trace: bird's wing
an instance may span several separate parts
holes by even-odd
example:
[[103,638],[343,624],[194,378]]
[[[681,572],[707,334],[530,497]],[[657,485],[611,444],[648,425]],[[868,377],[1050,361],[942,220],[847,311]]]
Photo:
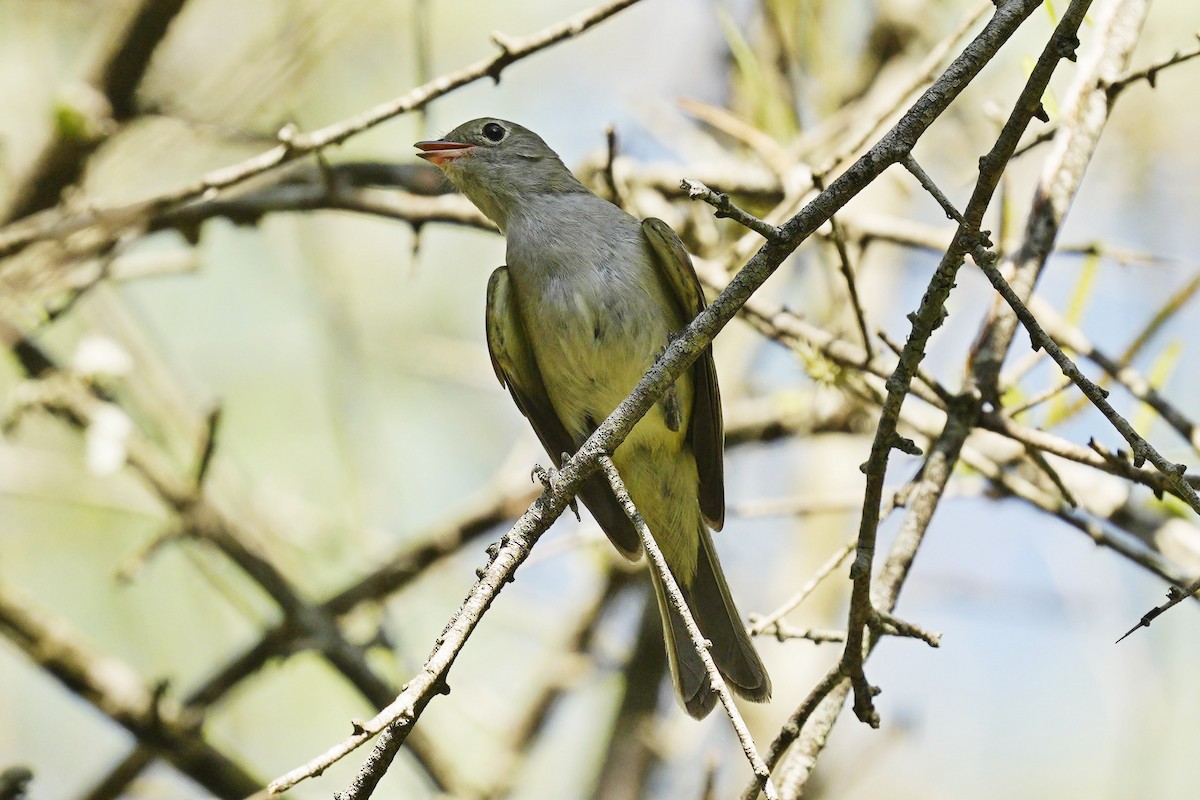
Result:
[[[705,521],[716,531],[722,527],[724,519],[723,444],[723,422],[721,404],[711,345],[700,356],[693,364],[694,399],[689,432],[700,480],[699,503]],[[706,307],[703,290],[686,251],[676,233],[661,219],[648,218],[642,222],[642,230],[656,259],[659,270],[685,321],[690,321]]]
[[[486,335],[491,362],[501,385],[507,387],[518,408],[527,418],[556,467],[561,466],[561,454],[574,452],[581,443],[572,439],[550,401],[543,379],[517,308],[515,296],[511,293],[507,267],[499,267],[491,275],[488,285],[486,311]],[[617,548],[628,557],[635,558],[641,550],[637,533],[605,481],[598,473],[587,480],[578,494]]]

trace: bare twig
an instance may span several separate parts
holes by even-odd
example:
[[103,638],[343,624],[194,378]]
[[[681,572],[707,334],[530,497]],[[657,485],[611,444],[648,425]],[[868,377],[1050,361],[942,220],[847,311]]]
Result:
[[716,217],[732,219],[748,229],[754,231],[769,241],[779,240],[780,232],[777,227],[755,217],[734,204],[726,193],[713,191],[698,181],[684,178],[680,183],[680,187],[686,191],[690,199],[704,201],[716,209]]
[[611,202],[619,206],[623,205],[622,199],[615,174],[615,164],[618,152],[618,139],[615,125],[611,123],[605,125],[604,130],[606,142],[605,161],[602,173]]
[[[874,349],[866,320],[864,309],[858,293],[857,285],[846,243],[846,236],[841,225],[836,216],[830,216],[829,223],[831,231],[830,237],[834,244],[838,257],[839,269],[845,283],[850,303],[860,335],[865,356],[863,361],[870,361],[874,356]],[[815,189],[821,192],[824,188],[824,176],[814,172],[813,181]]]
[[910,153],[905,158],[902,162],[903,165],[938,203],[946,214],[947,218],[960,224],[964,223],[962,216],[954,205],[945,195]]
[[[885,470],[891,450],[906,443],[895,432],[900,410],[929,337],[942,322],[946,313],[944,306],[964,257],[980,236],[979,227],[991,197],[1022,132],[1040,108],[1040,99],[1060,59],[1072,53],[1076,32],[1090,3],[1078,0],[1070,5],[1034,68],[994,146],[980,161],[980,177],[953,241],[941,261],[917,311],[909,316],[912,328],[895,372],[888,381],[888,394],[865,469],[867,480],[856,558],[850,570],[853,583],[847,644],[843,655],[842,670],[851,680],[855,694],[854,709],[859,719],[877,727],[879,719],[872,700],[875,691],[863,674],[863,659],[868,651],[864,639],[868,626],[874,624],[873,605],[870,595],[872,568]],[[1000,7],[978,41],[1006,15],[1015,26],[1035,8],[1012,2]]]
[[1116,640],[1117,644],[1140,628],[1150,626],[1153,620],[1166,611],[1200,591],[1200,578],[1198,578],[1184,588],[1171,587],[1167,593],[1168,601],[1163,604],[1152,609],[1141,617],[1137,624]]
[[[12,193],[13,200],[0,218],[0,223],[18,219],[57,204],[63,190],[78,180],[89,157],[107,137],[115,125],[131,120],[137,113],[135,94],[150,64],[151,57],[164,37],[169,26],[185,5],[186,0],[142,0],[128,10],[119,7],[117,12],[126,16],[115,37],[107,43],[102,54],[83,80],[83,91],[96,92],[96,98],[82,98],[79,106],[68,110],[79,118],[74,124],[61,123],[56,127],[55,134],[33,161],[34,166]],[[91,108],[98,101],[104,108]]]
[[752,635],[772,634],[778,627],[778,623],[788,614],[800,605],[816,588],[821,582],[844,563],[854,549],[854,543],[850,541],[840,546],[794,595],[769,614],[760,618],[751,617],[751,625],[749,631]]
[[775,788],[771,782],[770,771],[760,755],[728,687],[719,672],[708,648],[708,644],[695,621],[671,570],[640,513],[637,509],[610,457],[604,455],[599,459],[610,486],[638,533],[642,546],[653,569],[658,573],[670,603],[680,615],[688,632],[691,643],[702,661],[712,689],[717,695],[729,718],[761,790],[769,800],[778,800]]
[[140,677],[130,666],[112,656],[103,655],[89,648],[64,621],[53,618],[9,587],[0,584],[0,631],[49,674],[78,694],[142,741],[156,743],[165,759],[216,796],[228,800],[239,800],[260,790],[262,784],[234,761],[208,743],[199,733],[183,710],[143,683]]
[[[1171,56],[1157,61],[1146,67],[1131,72],[1113,80],[1105,81],[1103,86],[1110,102],[1133,83],[1143,80],[1152,88],[1157,88],[1157,75],[1165,69],[1184,63],[1200,56],[1200,45],[1189,50],[1178,51]],[[1200,32],[1192,35],[1200,42]]]
[[108,233],[100,239],[116,238],[113,232],[139,226],[185,201],[224,189],[304,156],[316,153],[401,114],[423,107],[437,97],[486,77],[497,81],[506,67],[530,55],[578,35],[639,1],[635,0],[612,0],[602,5],[570,17],[527,37],[517,38],[497,33],[492,37],[500,52],[467,66],[442,75],[402,96],[386,102],[352,117],[308,133],[287,129],[280,132],[280,143],[271,149],[244,161],[209,173],[191,183],[141,201],[115,208],[96,209],[79,214],[63,216],[53,212],[35,216],[0,230],[0,257],[10,254],[40,239],[61,237],[98,224]]

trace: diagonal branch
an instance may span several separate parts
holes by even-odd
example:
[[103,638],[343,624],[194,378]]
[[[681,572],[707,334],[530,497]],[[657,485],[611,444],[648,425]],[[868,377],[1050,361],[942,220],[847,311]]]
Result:
[[692,644],[703,664],[712,689],[717,695],[729,718],[758,783],[768,800],[777,800],[776,790],[771,781],[769,769],[763,761],[727,686],[712,658],[707,641],[700,630],[664,557],[648,527],[635,505],[610,457],[601,456],[601,465],[609,484],[625,512],[636,529],[648,560],[661,579],[670,603],[680,614]]
[[986,27],[880,141],[780,228],[780,240],[767,242],[736,275],[723,292],[670,343],[657,362],[576,453],[552,476],[549,487],[506,534],[493,560],[449,624],[423,669],[388,708],[360,727],[354,735],[318,757],[274,781],[271,789],[278,793],[323,770],[393,723],[403,736],[435,694],[444,687],[444,681],[461,647],[501,588],[527,556],[529,548],[554,519],[561,514],[587,477],[598,469],[600,457],[613,452],[648,409],[711,342],[714,336],[734,317],[747,299],[813,232],[883,172],[909,152],[919,137],[946,109],[1039,4],[1037,0],[1012,0],[1000,6]]
[[[871,577],[885,472],[891,450],[907,444],[896,432],[900,410],[932,332],[942,324],[946,314],[944,304],[955,284],[955,278],[965,256],[981,238],[980,227],[984,213],[1023,131],[1041,108],[1040,100],[1061,58],[1071,56],[1078,41],[1075,35],[1091,0],[1073,0],[1044,49],[991,151],[980,160],[980,177],[951,244],[931,280],[918,310],[908,317],[913,324],[896,369],[886,385],[888,393],[865,470],[867,480],[856,556],[851,568],[852,590],[847,642],[841,668],[851,680],[855,694],[854,709],[859,719],[877,727],[879,720],[872,699],[875,689],[869,685],[863,671],[863,659],[868,651],[864,632],[876,623],[871,595]],[[1018,12],[1018,3],[1009,2],[997,10],[997,18],[1006,11]],[[1032,6],[1019,10],[1032,14]]]
[[418,109],[449,92],[487,77],[497,81],[507,66],[558,43],[576,36],[633,4],[639,0],[611,0],[607,3],[563,20],[530,36],[519,38],[493,33],[499,52],[472,64],[441,76],[399,97],[376,106],[352,117],[308,133],[301,133],[289,128],[280,131],[278,145],[245,161],[210,172],[193,182],[142,201],[118,207],[92,210],[65,216],[52,210],[0,230],[0,257],[11,254],[38,240],[63,237],[97,225],[102,231],[97,247],[116,240],[121,234],[189,200],[230,187],[281,165],[318,152],[404,113]]
[[9,587],[0,584],[0,631],[48,673],[92,704],[143,742],[152,743],[171,764],[219,798],[238,800],[261,790],[261,783],[239,765],[207,742],[182,710],[165,700],[158,691],[146,686],[131,667],[114,657],[103,655],[86,646],[64,621],[53,618]]
[[105,108],[97,110],[99,118],[89,119],[84,109],[69,108],[65,113],[79,116],[75,122],[59,120],[52,138],[34,159],[32,168],[13,192],[13,200],[0,217],[0,222],[15,220],[58,204],[62,191],[79,180],[88,159],[104,140],[109,128],[115,124],[131,120],[136,114],[135,95],[149,67],[151,58],[166,34],[169,26],[185,5],[186,0],[141,0],[137,7],[129,11],[122,11],[127,17],[116,36],[109,41],[102,56],[83,79],[86,90],[96,92]]
[[[383,731],[390,731],[382,749],[399,748],[429,702],[436,696],[447,692],[449,671],[461,650],[484,614],[505,585],[515,579],[515,572],[528,556],[531,548],[550,525],[566,509],[582,481],[576,468],[573,484],[562,480],[563,472],[554,473],[550,480],[551,485],[521,516],[496,545],[489,549],[491,560],[479,573],[480,577],[438,638],[433,651],[418,674],[406,684],[395,700],[369,721],[356,723],[353,735],[301,766],[279,777],[269,785],[271,794],[283,792],[304,780],[317,775]],[[357,782],[344,796],[355,798],[365,785]]]

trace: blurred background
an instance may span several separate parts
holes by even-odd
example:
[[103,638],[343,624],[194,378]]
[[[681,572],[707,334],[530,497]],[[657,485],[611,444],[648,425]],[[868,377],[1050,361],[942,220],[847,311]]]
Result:
[[[382,680],[397,688],[417,671],[498,538],[533,495],[530,466],[547,460],[489,366],[481,321],[488,274],[505,259],[502,238],[481,228],[320,208],[139,234],[121,241],[100,281],[4,283],[4,313],[65,371],[102,390],[103,404],[85,421],[46,411],[18,353],[0,356],[5,432],[0,442],[0,583],[55,619],[65,635],[120,663],[176,704],[281,622],[278,602],[221,548],[187,534],[186,514],[130,460],[141,456],[186,489],[204,454],[209,414],[221,413],[202,491],[306,601],[322,602],[387,565],[421,565],[386,590],[340,608],[344,630]],[[883,723],[876,732],[843,714],[806,790],[811,798],[1195,797],[1192,730],[1200,695],[1190,669],[1200,655],[1200,618],[1188,602],[1115,647],[1113,643],[1169,588],[1162,579],[960,466],[905,587],[898,614],[944,637],[937,651],[910,639],[886,639],[868,663]],[[593,29],[349,140],[323,154],[328,162],[414,163],[412,143],[488,114],[530,126],[602,192],[608,124],[616,134],[615,181],[631,212],[665,217],[705,259],[737,261],[741,232],[670,190],[680,178],[722,174],[769,187],[744,202],[761,215],[771,211],[796,165],[826,166],[945,41],[953,58],[992,5],[955,0],[644,0]],[[287,123],[306,131],[338,121],[493,53],[492,31],[523,37],[593,5],[589,0],[337,0],[187,0],[157,46],[126,114],[84,84],[140,3],[92,0],[0,0],[0,208],[8,220],[39,209],[28,182],[57,138],[88,142],[85,170],[62,201],[76,209],[132,203],[268,149]],[[657,621],[644,622],[647,577],[623,564],[586,514],[558,520],[476,631],[451,673],[452,694],[433,701],[417,726],[426,769],[402,753],[376,797],[438,797],[428,772],[451,776],[445,794],[468,797],[700,797],[711,775],[713,797],[740,792],[750,775],[723,716],[695,723],[677,709],[662,673]],[[1130,362],[1188,416],[1200,413],[1195,336],[1200,167],[1197,60],[1124,91],[1066,226],[1038,293],[1100,348],[1118,354],[1149,329]],[[727,419],[729,520],[716,542],[742,611],[766,615],[795,593],[856,531],[875,411],[818,352],[796,355],[735,320],[715,343]],[[203,738],[263,782],[307,760],[348,734],[348,720],[372,716],[371,702],[297,634],[207,709]],[[136,739],[33,662],[11,637],[0,639],[0,767],[30,768],[29,798],[100,797],[99,783],[135,751]],[[978,167],[1057,18],[1042,8],[920,142],[914,154],[955,203],[966,204]],[[1200,533],[1182,509],[1097,472],[1086,490],[1115,512],[1099,520],[1112,536],[1163,556],[1184,576],[1200,573]],[[855,248],[855,272],[870,326],[900,342],[940,253],[880,239]],[[766,284],[761,295],[854,342],[833,246],[813,240]],[[773,703],[742,708],[762,747],[840,654],[840,645],[758,638],[776,688]],[[923,367],[955,391],[993,291],[968,262]],[[877,231],[889,219],[946,240],[946,218],[907,175],[893,169],[845,209],[847,228]],[[1196,45],[1200,6],[1187,0],[1156,3],[1132,63],[1142,67]],[[1077,443],[1124,443],[1069,390],[1031,410],[1025,420]],[[989,221],[999,243],[1018,237],[1046,147],[1014,160]],[[793,628],[843,629],[849,583],[842,565],[788,619]],[[1190,445],[1117,386],[1113,402],[1169,459],[1195,463]],[[208,790],[156,759],[123,791],[142,798],[208,798]],[[292,794],[320,798],[344,787],[362,759],[357,753]],[[1058,370],[1040,360],[1010,390],[1019,402],[1058,384]],[[1076,67],[1063,63],[1045,103],[1053,123]],[[888,491],[913,478],[921,461],[894,454]],[[1018,333],[1009,366],[1029,361],[1029,337]],[[789,421],[783,436],[754,432],[759,419]],[[902,515],[884,520],[885,546]]]

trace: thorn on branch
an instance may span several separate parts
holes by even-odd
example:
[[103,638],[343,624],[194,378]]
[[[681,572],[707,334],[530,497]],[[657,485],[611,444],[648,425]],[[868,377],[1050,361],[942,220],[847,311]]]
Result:
[[895,432],[889,442],[889,446],[900,451],[912,456],[921,456],[924,452],[914,441]]
[[162,705],[170,689],[170,679],[166,678],[162,678],[155,682],[152,687],[151,694],[150,714],[155,728],[161,728],[163,724],[162,715]]
[[1068,60],[1075,63],[1077,59],[1077,50],[1081,42],[1076,35],[1062,37],[1058,38],[1059,52],[1060,57]]
[[289,152],[295,148],[296,144],[296,140],[299,134],[299,127],[294,123],[289,122],[280,128],[276,135],[277,141]]
[[851,681],[854,692],[854,700],[853,707],[856,717],[861,721],[876,729],[880,727],[881,720],[872,700],[881,693],[881,687],[870,685],[862,671],[858,670],[855,674],[851,676]]
[[490,35],[491,41],[501,50],[500,54],[486,70],[486,74],[498,85],[500,81],[501,73],[505,67],[514,62],[517,58],[515,53],[519,47],[519,42],[514,38],[497,30]]
[[781,236],[779,228],[758,218],[735,205],[726,193],[713,191],[701,182],[686,178],[681,180],[680,187],[688,192],[689,199],[702,200],[716,209],[716,218],[728,218],[759,234],[769,241],[779,241]]
[[1148,628],[1153,620],[1174,606],[1200,591],[1200,578],[1181,589],[1175,586],[1170,587],[1167,592],[1167,602],[1152,609],[1141,617],[1138,623],[1118,639],[1115,643],[1119,643],[1143,626]]
[[892,635],[918,639],[935,648],[940,647],[941,634],[925,630],[919,626],[901,619],[889,613],[877,609],[869,620],[869,624],[877,630]]
[[512,55],[517,48],[518,44],[516,39],[500,31],[494,31],[490,36],[491,41],[506,55]]
[[1139,444],[1134,444],[1133,453],[1133,463],[1135,467],[1140,468],[1144,465],[1147,459],[1148,453],[1147,448]]
[[994,253],[990,252],[990,248],[994,246],[990,237],[992,232],[987,229],[979,229],[976,233],[972,243],[976,247],[983,248],[989,250],[988,255],[988,263],[994,263],[999,257]]
[[206,424],[203,443],[194,473],[193,485],[197,493],[202,489],[215,451],[217,433],[223,409],[218,405],[209,410],[205,420]]

